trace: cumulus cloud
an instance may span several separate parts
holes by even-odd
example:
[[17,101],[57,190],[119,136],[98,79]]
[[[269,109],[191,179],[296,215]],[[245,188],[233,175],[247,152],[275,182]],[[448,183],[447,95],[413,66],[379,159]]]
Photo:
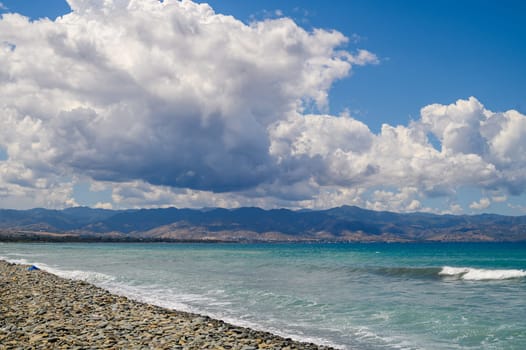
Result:
[[[104,181],[143,180],[153,184],[222,192],[252,187],[272,178],[276,172],[275,163],[269,153],[268,126],[312,101],[320,108],[327,106],[327,92],[333,81],[347,75],[354,61],[353,54],[336,49],[347,40],[340,32],[322,30],[306,31],[287,18],[245,24],[231,17],[217,14],[207,5],[184,1],[120,1],[69,0],[73,12],[54,21],[44,20],[32,22],[17,14],[5,14],[0,24],[1,39],[14,45],[15,49],[1,56],[0,68],[3,120],[3,142],[11,158],[19,160],[29,167],[49,172],[79,172]],[[355,60],[361,64],[365,53],[360,51]]]
[[[428,106],[422,109],[421,125],[428,131],[432,133],[442,142],[442,153],[449,157],[470,157],[475,162],[486,167],[485,171],[488,176],[466,172],[467,178],[474,177],[475,182],[488,190],[503,187],[511,194],[517,195],[523,193],[526,188],[526,176],[524,176],[526,168],[526,116],[514,110],[501,113],[495,113],[486,109],[476,98],[472,97],[467,100],[460,100],[453,104],[446,106],[437,104]],[[473,171],[478,169],[465,169]]]
[[[66,182],[58,184],[45,184],[41,181],[37,181],[36,185],[26,186],[25,184],[9,183],[2,179],[0,183],[0,208],[24,209],[37,207],[52,208],[57,208],[78,206],[77,202],[73,197],[73,188],[74,184],[71,182]],[[0,178],[4,175],[0,172]]]
[[491,202],[489,198],[482,198],[477,202],[472,202],[469,206],[471,209],[480,210],[488,208],[490,206]]
[[108,202],[98,202],[92,207],[96,208],[101,209],[113,209],[113,204]]
[[[366,125],[348,116],[337,117],[322,115],[312,115],[300,116],[276,123],[271,131],[271,152],[286,169],[297,169],[293,165],[295,161],[304,165],[300,168],[308,173],[310,181],[320,186],[364,187],[374,190],[368,195],[365,206],[373,209],[403,211],[430,211],[422,204],[420,199],[442,197],[454,198],[459,188],[463,186],[475,186],[482,190],[497,193],[505,191],[513,195],[522,194],[526,187],[526,162],[524,158],[526,116],[512,110],[497,114],[488,110],[476,99],[472,97],[449,105],[428,105],[421,110],[421,118],[405,126],[383,125],[380,134],[373,134]],[[430,134],[440,141],[441,149],[437,150],[430,142]],[[296,170],[295,175],[307,176]],[[485,205],[485,200],[475,206]]]
[[441,214],[445,214],[458,215],[463,213],[464,211],[461,205],[457,204],[451,204],[448,209],[441,212]]
[[143,181],[133,181],[113,184],[112,199],[118,208],[139,208],[172,207],[176,202],[179,207],[201,208],[206,207],[223,207],[228,208],[246,206],[256,206],[264,208],[273,208],[277,200],[269,201],[263,198],[253,197],[233,192],[225,193],[214,193],[210,191],[177,188],[165,186],[158,186],[147,183]]
[[[0,197],[4,206],[18,198],[50,196],[49,203],[39,199],[38,205],[65,206],[75,203],[72,189],[77,178],[93,180],[92,190],[111,189],[114,207],[157,206],[195,206],[329,207],[349,203],[380,210],[409,211],[431,211],[422,203],[427,198],[454,198],[459,187],[469,185],[499,196],[522,194],[526,185],[526,117],[517,111],[491,112],[474,97],[448,105],[433,104],[422,108],[420,118],[405,126],[384,125],[377,135],[364,123],[347,114],[335,116],[326,113],[331,84],[349,75],[353,66],[379,63],[378,57],[364,49],[354,51],[341,49],[349,40],[338,31],[320,30],[307,31],[288,18],[267,19],[246,24],[230,16],[218,14],[207,4],[170,0],[68,0],[72,12],[53,21],[44,18],[35,22],[16,14],[3,14],[0,24],[0,148],[8,158],[0,161]],[[430,143],[430,135],[440,141],[440,150]],[[108,207],[113,204],[101,201],[97,207]],[[450,203],[450,211],[459,210],[455,203]]]
[[397,192],[382,190],[375,190],[372,196],[372,200],[367,203],[367,208],[379,211],[404,211],[409,212],[422,211],[422,207],[421,202],[414,198],[418,193],[417,188],[404,188]]

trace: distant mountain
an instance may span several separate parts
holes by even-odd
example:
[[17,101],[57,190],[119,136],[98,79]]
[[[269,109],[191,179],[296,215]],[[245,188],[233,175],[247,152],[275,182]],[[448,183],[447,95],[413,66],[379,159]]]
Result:
[[128,210],[109,210],[80,207],[57,210],[42,209],[20,210],[0,210],[0,240],[66,240],[70,241],[95,240],[122,241],[313,241],[405,242],[412,241],[526,241],[526,216],[513,217],[490,214],[476,215],[438,215],[426,213],[414,213],[404,214],[389,212],[372,211],[352,206],[344,206],[325,210],[306,210],[296,211],[285,209],[264,210],[260,208],[248,207],[235,209],[209,208],[197,210],[172,208]]

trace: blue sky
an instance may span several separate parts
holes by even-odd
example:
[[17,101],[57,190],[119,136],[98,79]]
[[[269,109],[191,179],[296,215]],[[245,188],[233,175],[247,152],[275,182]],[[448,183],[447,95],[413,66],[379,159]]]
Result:
[[[348,42],[334,45],[333,50],[343,50],[355,56],[362,48],[372,55],[366,62],[348,61],[353,64],[348,73],[332,72],[329,85],[320,81],[317,86],[328,94],[327,105],[311,103],[300,113],[316,115],[301,129],[310,139],[305,155],[298,155],[297,148],[305,143],[299,138],[289,140],[293,150],[284,155],[266,151],[277,146],[277,135],[259,140],[260,133],[250,121],[235,119],[253,133],[254,144],[239,138],[233,143],[246,150],[247,155],[228,149],[217,154],[217,162],[233,166],[258,168],[262,171],[241,173],[234,183],[224,179],[232,175],[228,170],[209,163],[203,164],[175,155],[149,164],[152,150],[140,148],[129,152],[150,154],[142,163],[120,171],[90,158],[90,167],[84,158],[63,156],[55,158],[67,163],[61,171],[52,175],[43,174],[39,185],[31,184],[31,188],[61,186],[62,197],[49,202],[49,206],[85,205],[107,207],[158,206],[226,206],[247,205],[303,207],[321,207],[350,204],[382,210],[469,213],[492,212],[523,216],[526,204],[523,158],[512,150],[523,150],[525,134],[520,134],[526,109],[526,27],[523,22],[526,5],[523,1],[334,1],[329,3],[320,1],[238,1],[223,0],[208,2],[217,14],[230,15],[248,25],[260,22],[291,18],[296,26],[312,33],[319,29],[340,32]],[[425,173],[398,174],[399,178],[388,179],[390,172],[382,172],[382,164],[358,165],[342,175],[335,170],[325,175],[318,167],[331,169],[344,159],[357,165],[366,162],[364,152],[354,141],[344,145],[334,144],[316,136],[310,128],[343,128],[319,116],[328,114],[337,120],[341,114],[350,115],[354,124],[347,123],[348,133],[341,137],[361,138],[358,122],[367,126],[372,149],[384,147],[387,131],[382,132],[382,125],[401,126],[409,134],[419,128],[409,128],[412,122],[422,123],[431,146],[442,153],[422,162],[423,166],[444,162],[437,172],[468,162],[459,172],[466,172],[466,180],[452,173],[451,178],[436,186],[429,184],[441,176],[427,178]],[[446,135],[448,129],[431,121],[445,118],[452,123],[463,117],[462,125],[473,125],[469,116],[473,109],[486,116],[516,110],[519,135],[488,137],[486,123],[475,133],[464,130]],[[53,20],[72,11],[66,1],[2,0],[3,13],[16,12],[35,20],[46,17]],[[299,124],[283,118],[268,123],[255,120],[264,130],[287,130]],[[32,170],[35,183],[42,166],[28,156],[20,156],[17,164]],[[31,206],[31,200],[7,194],[1,206],[22,207]],[[0,161],[16,160],[13,142],[0,143]],[[477,100],[456,105],[457,111],[445,117],[438,106],[450,106],[472,97]],[[344,158],[328,159],[338,149],[347,152]],[[191,142],[181,141],[171,151],[191,146]],[[300,180],[291,180],[292,173],[308,173]],[[5,184],[6,193],[25,192]],[[427,106],[431,106],[425,121],[420,110]],[[233,129],[226,124],[206,132]],[[101,140],[95,140],[90,152],[97,152]],[[298,131],[286,136],[279,134],[279,140],[302,134]],[[206,147],[194,157],[205,157],[209,152]],[[204,131],[191,129],[187,135],[201,135]],[[80,15],[81,1],[71,0]],[[151,169],[165,169],[164,175],[153,174]],[[417,167],[418,161],[409,159],[407,164]],[[464,137],[466,144],[462,145],[454,137]],[[468,154],[476,154],[482,161],[471,159]],[[474,176],[470,173],[483,173],[487,170],[489,175]],[[14,43],[15,36],[0,41]],[[210,149],[219,149],[212,138]],[[318,147],[329,151],[313,151],[311,147]],[[403,156],[393,155],[393,163]],[[484,137],[484,146],[477,143]],[[282,129],[274,128],[281,122]],[[20,185],[21,181],[8,180]]]
[[367,0],[333,1],[329,3],[322,1],[237,1],[222,0],[208,2],[219,12],[231,14],[245,21],[272,15],[279,9],[286,16],[290,16],[307,28],[335,29],[350,37],[357,35],[359,39],[355,46],[364,47],[378,55],[382,64],[362,68],[351,78],[336,82],[331,92],[331,112],[338,113],[344,108],[361,111],[356,117],[366,122],[373,130],[377,130],[384,122],[406,124],[412,118],[418,116],[420,108],[431,103],[447,104],[457,99],[476,96],[491,110],[514,109],[526,113],[526,91],[524,87],[526,76],[526,27],[523,23],[526,6],[525,1],[479,1],[461,0],[420,1],[416,0],[398,1]]
[[[382,123],[403,124],[418,116],[420,108],[431,103],[448,104],[457,99],[475,96],[491,110],[499,111],[513,109],[526,114],[526,43],[526,28],[523,24],[526,3],[520,0],[512,1],[449,0],[429,1],[335,0],[328,6],[324,0],[298,1],[255,0],[251,1],[221,0],[217,1],[199,1],[210,4],[217,12],[231,15],[246,22],[277,16],[276,11],[295,20],[306,29],[318,28],[333,29],[340,31],[350,38],[356,35],[356,46],[365,47],[379,56],[382,64],[362,68],[350,78],[337,81],[330,92],[330,102],[331,112],[337,114],[346,108],[357,112],[354,116],[365,122],[374,130],[378,130]],[[34,1],[30,0],[3,0],[3,4],[11,10],[35,19],[43,17],[54,18],[69,12],[70,8],[65,0]]]

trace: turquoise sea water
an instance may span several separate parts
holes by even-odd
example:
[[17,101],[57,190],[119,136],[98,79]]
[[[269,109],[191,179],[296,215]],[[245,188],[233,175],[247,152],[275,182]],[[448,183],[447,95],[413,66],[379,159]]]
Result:
[[487,244],[483,243],[433,244],[112,244],[0,244],[0,259],[31,264],[65,277],[85,280],[114,292],[139,300],[171,308],[205,314],[236,324],[269,331],[297,339],[351,349],[526,349],[526,244]]

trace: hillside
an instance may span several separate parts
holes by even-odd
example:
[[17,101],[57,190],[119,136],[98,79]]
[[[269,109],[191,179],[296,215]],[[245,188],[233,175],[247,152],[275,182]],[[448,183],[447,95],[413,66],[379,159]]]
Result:
[[232,209],[212,208],[199,210],[170,208],[160,209],[122,210],[117,211],[80,207],[61,210],[36,209],[26,210],[0,210],[0,240],[7,241],[64,241],[221,241],[232,242],[247,241],[350,241],[373,242],[438,241],[526,241],[526,216],[514,217],[489,214],[456,216],[419,213],[404,214],[373,211],[350,206],[343,206],[327,210],[313,211],[295,211],[284,209],[265,210],[258,208],[244,208]]

